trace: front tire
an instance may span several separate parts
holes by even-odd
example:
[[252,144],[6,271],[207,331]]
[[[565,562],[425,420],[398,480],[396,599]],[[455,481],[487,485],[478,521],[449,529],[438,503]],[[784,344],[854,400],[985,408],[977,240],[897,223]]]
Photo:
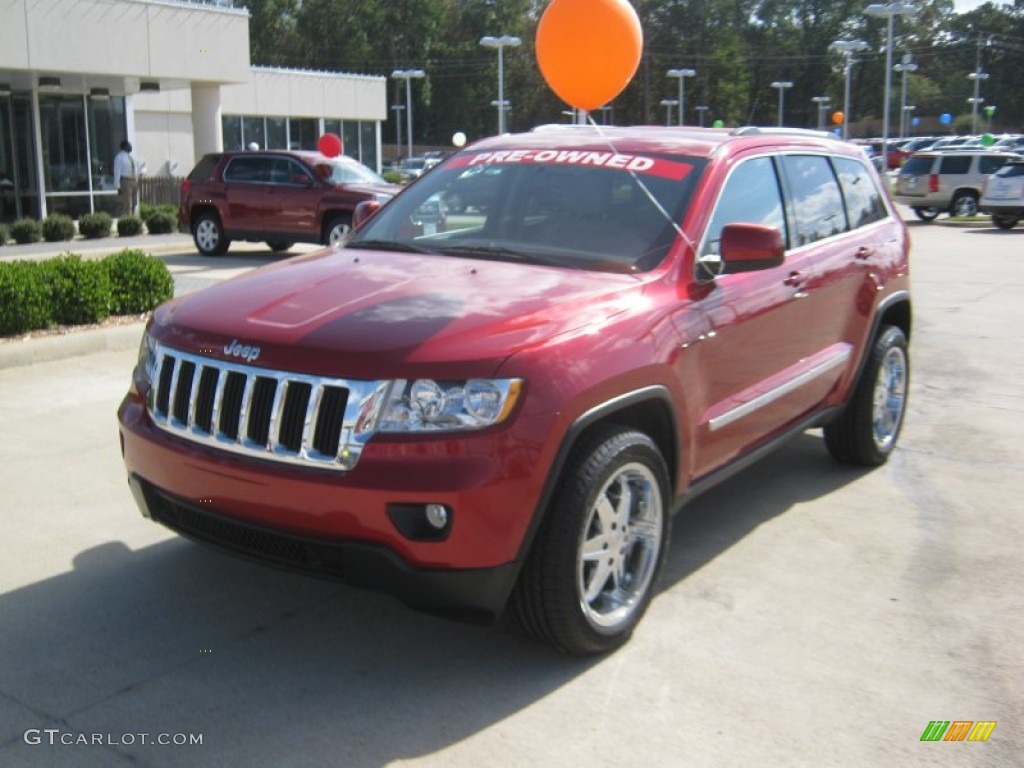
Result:
[[220,256],[226,252],[230,244],[230,240],[226,238],[224,231],[219,218],[215,213],[202,213],[196,219],[193,225],[193,238],[197,249],[203,256]]
[[650,603],[670,536],[669,482],[666,465],[656,445],[647,435],[626,428],[609,425],[598,427],[574,449],[522,573],[511,603],[522,627],[535,638],[573,654],[592,654],[610,651],[626,642]]
[[824,428],[825,445],[834,458],[841,462],[866,466],[876,466],[885,463],[895,448],[905,413],[910,371],[907,339],[900,328],[886,325],[877,336],[852,397],[838,417]]
[[975,216],[978,212],[978,198],[973,192],[958,192],[951,202],[950,211],[951,216],[962,217],[970,217]]
[[995,226],[1004,230],[1009,230],[1015,227],[1019,221],[1019,217],[1011,215],[1006,215],[992,214],[992,220]]
[[915,215],[921,220],[926,222],[930,222],[935,220],[941,212],[939,208],[931,207],[913,207],[912,209]]
[[330,219],[324,229],[324,245],[334,245],[345,237],[352,229],[352,217],[348,214],[337,215]]

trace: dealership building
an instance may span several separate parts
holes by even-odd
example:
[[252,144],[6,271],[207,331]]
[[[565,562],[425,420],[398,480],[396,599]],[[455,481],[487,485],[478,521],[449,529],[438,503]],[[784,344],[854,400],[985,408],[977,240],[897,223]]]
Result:
[[381,123],[386,117],[386,77],[257,67],[249,62],[249,12],[225,2],[189,2],[185,0],[0,0],[0,221],[62,213],[76,217],[90,211],[120,212],[112,177],[113,158],[122,140],[131,140],[141,176],[183,177],[202,154],[225,149],[240,149],[256,142],[260,148],[315,149],[319,136],[329,131],[343,138],[344,152],[380,171]]

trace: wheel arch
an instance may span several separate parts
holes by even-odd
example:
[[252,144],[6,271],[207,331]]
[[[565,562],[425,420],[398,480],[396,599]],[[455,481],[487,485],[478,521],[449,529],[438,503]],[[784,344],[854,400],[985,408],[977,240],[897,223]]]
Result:
[[[681,442],[673,399],[668,389],[661,385],[653,385],[626,393],[589,409],[576,418],[566,431],[547,476],[542,492],[532,515],[531,521],[517,554],[517,560],[523,561],[528,554],[546,513],[572,450],[593,430],[602,425],[611,424],[635,429],[649,436],[661,453],[667,467],[671,493],[676,493],[679,471],[679,454]],[[673,498],[665,501],[674,508]]]
[[883,327],[892,326],[900,328],[909,343],[911,338],[912,326],[912,307],[910,293],[907,289],[892,293],[884,299],[877,306],[869,333],[866,338],[857,364],[857,368],[847,395],[844,401],[844,405],[850,401],[856,391],[856,387],[868,362],[873,344]]
[[190,230],[194,232],[197,219],[205,214],[212,214],[217,217],[223,228],[223,218],[220,211],[217,206],[209,203],[196,204],[191,207],[189,216]]

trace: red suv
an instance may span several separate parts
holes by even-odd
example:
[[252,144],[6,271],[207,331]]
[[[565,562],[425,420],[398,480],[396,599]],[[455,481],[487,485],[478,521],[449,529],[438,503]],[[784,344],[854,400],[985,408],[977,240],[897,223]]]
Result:
[[329,158],[317,152],[291,151],[247,151],[206,154],[182,183],[179,221],[181,230],[192,234],[197,248],[204,256],[221,255],[226,252],[232,240],[266,241],[274,251],[285,251],[296,242],[333,243],[349,232],[355,207],[364,200],[387,201],[401,188],[388,183],[370,169],[350,157]]
[[[161,306],[147,328],[129,391],[118,412],[129,483],[143,514],[189,537],[262,561],[391,591],[413,606],[468,617],[495,617],[509,606],[529,634],[573,653],[603,652],[627,640],[653,596],[674,513],[693,497],[807,428],[824,427],[825,446],[840,461],[872,466],[885,462],[896,444],[906,406],[911,315],[907,230],[860,149],[816,134],[778,129],[589,128],[574,125],[488,139],[457,153],[376,212],[374,202],[361,206],[356,232],[333,248],[276,264]],[[484,168],[494,189],[486,206],[438,217],[437,206],[477,180]]]

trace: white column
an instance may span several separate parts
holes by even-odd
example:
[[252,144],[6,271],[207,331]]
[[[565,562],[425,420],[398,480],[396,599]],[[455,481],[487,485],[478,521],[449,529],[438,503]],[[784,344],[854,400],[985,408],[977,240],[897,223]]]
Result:
[[192,123],[195,163],[207,153],[223,151],[223,137],[221,117],[221,100],[220,87],[216,85],[207,85],[193,84],[191,88],[192,112]]

